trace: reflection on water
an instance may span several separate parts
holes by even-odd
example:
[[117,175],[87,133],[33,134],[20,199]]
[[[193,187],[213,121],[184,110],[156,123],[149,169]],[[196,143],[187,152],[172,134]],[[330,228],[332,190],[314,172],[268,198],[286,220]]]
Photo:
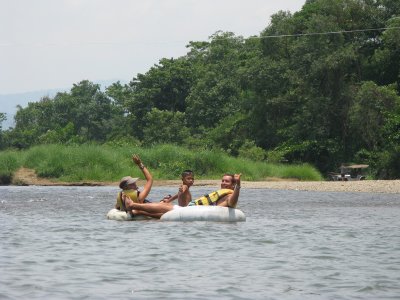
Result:
[[[137,221],[133,222],[121,222],[106,220],[105,215],[114,204],[116,189],[112,187],[0,187],[0,299],[26,298],[77,299],[107,299],[117,297],[140,299],[208,299],[218,297],[228,299],[397,299],[400,294],[400,198],[398,194],[333,193],[255,189],[241,189],[240,207],[248,217],[246,222],[237,223]],[[150,196],[155,200],[175,192],[174,188],[154,188]],[[210,189],[193,187],[193,195],[200,195]]]

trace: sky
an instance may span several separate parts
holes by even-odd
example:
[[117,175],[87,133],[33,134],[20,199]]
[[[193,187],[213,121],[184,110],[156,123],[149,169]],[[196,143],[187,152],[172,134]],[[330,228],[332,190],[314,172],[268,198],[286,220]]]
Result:
[[96,82],[128,82],[139,73],[145,73],[162,58],[180,57],[187,53],[186,45],[191,41],[207,41],[210,36],[219,30],[232,32],[236,35],[247,37],[257,35],[269,25],[271,15],[281,10],[295,12],[300,10],[306,0],[282,0],[278,1],[258,0],[0,0],[0,95],[61,88],[71,88],[73,84],[85,80]]

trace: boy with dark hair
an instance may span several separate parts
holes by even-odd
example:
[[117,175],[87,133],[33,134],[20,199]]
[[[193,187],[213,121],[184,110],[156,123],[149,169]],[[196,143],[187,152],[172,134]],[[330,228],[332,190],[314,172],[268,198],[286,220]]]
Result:
[[178,199],[178,205],[181,206],[187,206],[189,202],[190,202],[192,198],[189,189],[194,183],[194,175],[193,171],[189,170],[184,170],[181,175],[182,183],[177,194],[173,196],[169,195],[169,197],[166,197],[162,200],[159,202],[169,203],[175,200],[176,199]]

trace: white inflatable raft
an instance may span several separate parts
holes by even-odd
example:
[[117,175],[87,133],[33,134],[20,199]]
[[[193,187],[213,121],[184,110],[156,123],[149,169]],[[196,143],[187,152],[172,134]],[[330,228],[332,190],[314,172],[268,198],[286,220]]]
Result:
[[162,216],[160,220],[165,221],[202,221],[225,222],[237,222],[246,221],[246,218],[244,214],[241,210],[232,208],[216,206],[189,206],[172,210],[166,213]]
[[[175,209],[166,213],[161,217],[160,221],[201,221],[224,222],[239,222],[246,221],[246,217],[242,211],[238,209],[216,206],[189,206]],[[137,216],[133,217],[125,212],[115,209],[111,209],[107,214],[107,219],[120,221],[124,221],[147,220],[152,218],[142,216]]]

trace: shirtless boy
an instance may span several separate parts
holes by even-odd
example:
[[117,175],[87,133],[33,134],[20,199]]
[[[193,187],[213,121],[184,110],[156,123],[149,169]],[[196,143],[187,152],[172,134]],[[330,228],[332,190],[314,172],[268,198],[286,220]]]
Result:
[[181,206],[187,206],[188,204],[192,199],[191,193],[190,193],[189,189],[194,183],[194,176],[193,171],[189,170],[184,170],[181,175],[182,183],[176,195],[168,197],[166,197],[162,200],[159,202],[169,203],[175,200],[176,199],[178,199],[178,205]]

